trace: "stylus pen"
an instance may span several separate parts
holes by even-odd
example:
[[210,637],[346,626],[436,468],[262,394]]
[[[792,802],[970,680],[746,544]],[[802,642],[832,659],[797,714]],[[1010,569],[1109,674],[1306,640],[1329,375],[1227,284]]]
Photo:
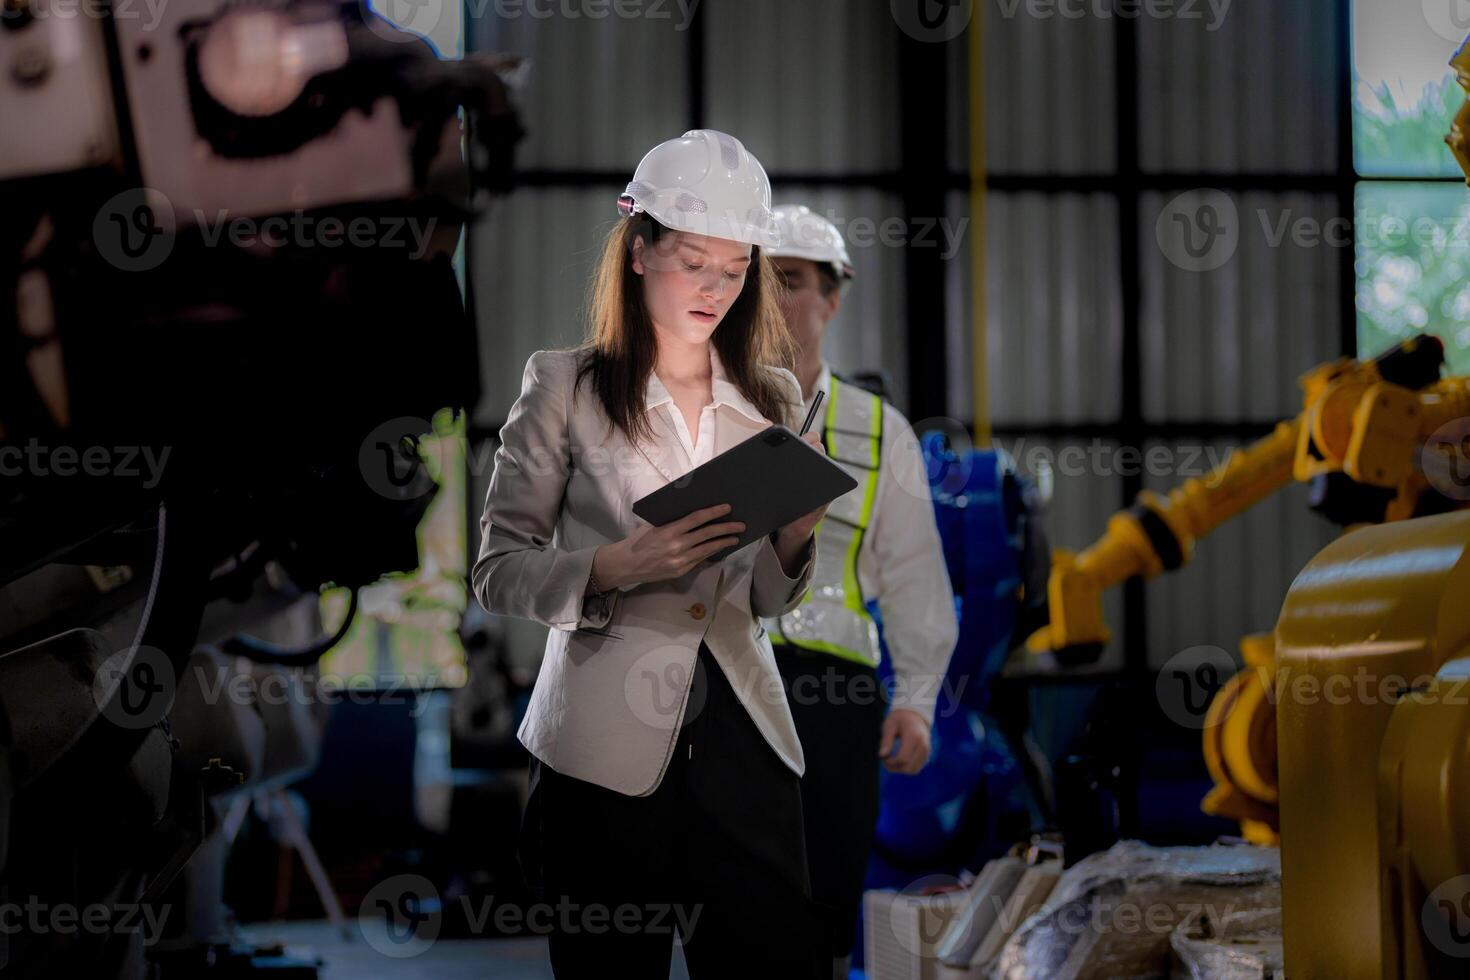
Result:
[[804,436],[810,428],[813,422],[819,407],[825,395],[824,391],[818,390],[814,398],[813,403],[799,432],[799,436]]

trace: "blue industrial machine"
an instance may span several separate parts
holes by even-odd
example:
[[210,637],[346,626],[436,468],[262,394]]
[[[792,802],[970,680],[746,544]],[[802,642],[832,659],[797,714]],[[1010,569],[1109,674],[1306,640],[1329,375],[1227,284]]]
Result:
[[[1044,763],[1036,760],[1013,721],[1002,722],[991,709],[993,686],[1018,638],[1025,636],[1029,622],[1043,614],[1046,546],[1041,534],[1039,494],[1004,451],[990,449],[954,452],[942,433],[930,432],[921,442],[959,622],[959,636],[936,707],[930,763],[916,776],[882,773],[880,813],[866,887],[903,889],[928,876],[956,876],[1003,852],[1051,820]],[[884,684],[891,683],[892,674],[885,642],[879,672]],[[872,602],[870,608],[881,627],[881,610]]]

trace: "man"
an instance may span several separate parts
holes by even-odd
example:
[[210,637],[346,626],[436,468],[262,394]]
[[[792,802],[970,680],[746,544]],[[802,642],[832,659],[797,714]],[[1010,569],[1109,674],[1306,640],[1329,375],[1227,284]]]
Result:
[[[801,205],[775,208],[784,244],[766,250],[787,285],[782,312],[800,350],[796,372],[808,410],[818,390],[826,393],[821,427],[829,455],[858,480],[858,487],[833,503],[817,529],[818,564],[803,603],[778,619],[766,620],[806,760],[802,797],[813,897],[832,910],[835,978],[847,978],[865,872],[879,809],[879,758],[892,773],[915,774],[928,762],[934,703],[958,633],[952,594],[918,443],[902,413],[876,395],[834,376],[822,356],[822,341],[854,274],[844,241],[835,225]],[[886,714],[876,671],[880,655],[877,625],[865,606],[876,599],[895,676]]]

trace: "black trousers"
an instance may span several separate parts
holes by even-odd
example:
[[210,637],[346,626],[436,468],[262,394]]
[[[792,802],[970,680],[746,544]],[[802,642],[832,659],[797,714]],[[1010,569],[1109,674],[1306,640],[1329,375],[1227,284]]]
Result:
[[852,953],[865,878],[879,811],[881,727],[887,707],[876,669],[825,653],[808,651],[786,644],[776,644],[776,657],[805,757],[801,788],[810,875],[814,900],[830,912],[834,957]]
[[825,978],[831,975],[826,917],[813,907],[806,864],[799,780],[766,743],[705,645],[700,644],[686,716],[672,758],[657,789],[649,796],[631,797],[561,773],[533,759],[532,787],[521,835],[521,860],[528,882],[542,904],[540,921],[548,927],[551,962],[557,980],[609,977],[664,980],[669,976],[674,933],[680,934],[691,978]]

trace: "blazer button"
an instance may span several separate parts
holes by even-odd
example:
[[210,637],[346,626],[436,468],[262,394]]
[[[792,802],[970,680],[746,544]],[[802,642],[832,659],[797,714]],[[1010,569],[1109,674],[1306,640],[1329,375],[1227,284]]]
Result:
[[705,606],[701,603],[697,603],[688,608],[688,612],[695,621],[702,620],[705,616],[707,611]]

